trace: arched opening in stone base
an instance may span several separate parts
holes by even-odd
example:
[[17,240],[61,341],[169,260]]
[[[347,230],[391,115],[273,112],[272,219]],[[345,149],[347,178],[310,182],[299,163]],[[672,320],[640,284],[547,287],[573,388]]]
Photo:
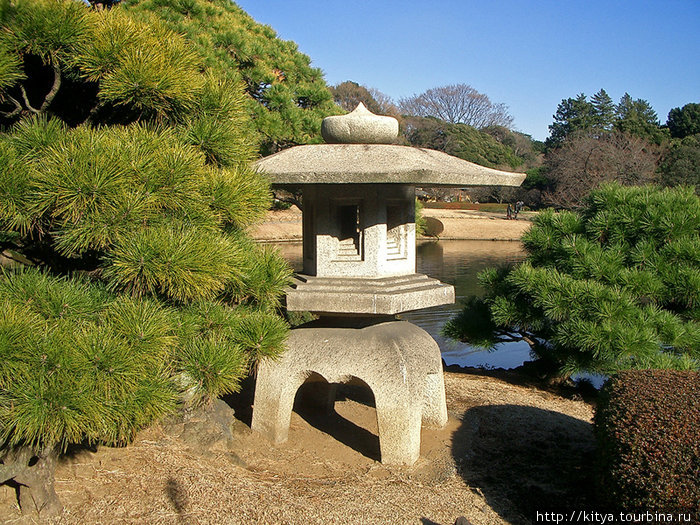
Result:
[[342,378],[342,382],[330,383],[318,373],[311,373],[298,390],[295,397],[294,411],[311,426],[333,438],[344,445],[375,461],[380,461],[380,451],[376,410],[374,396],[369,386],[363,381],[353,376]]

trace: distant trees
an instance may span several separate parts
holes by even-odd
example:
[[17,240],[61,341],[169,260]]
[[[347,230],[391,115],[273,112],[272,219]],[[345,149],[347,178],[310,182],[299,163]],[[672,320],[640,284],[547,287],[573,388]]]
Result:
[[398,109],[389,96],[374,88],[369,88],[362,86],[355,82],[349,80],[330,87],[334,102],[346,111],[353,111],[359,103],[363,103],[368,110],[379,115],[388,115],[399,117],[400,113]]
[[580,94],[573,98],[568,98],[561,101],[553,117],[555,121],[549,126],[550,134],[545,143],[548,149],[556,148],[561,145],[567,137],[577,132],[588,132],[594,130],[597,119],[595,117],[593,105],[589,102],[584,94]]
[[509,128],[513,125],[513,118],[508,112],[508,108],[504,104],[492,102],[487,95],[480,93],[472,87],[466,84],[453,84],[429,89],[421,94],[401,99],[398,104],[401,112],[407,115],[425,117],[434,117],[452,124],[462,123],[480,129],[490,126],[503,126]]
[[515,154],[512,147],[504,144],[495,137],[485,131],[481,131],[465,124],[452,124],[433,117],[404,117],[404,131],[407,142],[413,146],[435,149],[484,166],[501,168],[516,169],[524,163],[524,158]]
[[589,99],[583,94],[563,100],[558,105],[545,147],[545,159],[541,175],[547,178],[547,184],[543,187],[545,201],[558,207],[578,207],[588,190],[605,181],[616,181],[626,185],[642,184],[652,182],[670,186],[680,184],[697,186],[700,175],[700,154],[697,150],[699,140],[692,139],[700,128],[700,104],[688,104],[670,111],[666,126],[661,125],[655,112],[647,100],[633,98],[626,92],[616,106],[603,89]]
[[647,101],[640,99],[635,100],[626,92],[618,104],[614,105],[611,98],[602,88],[588,100],[586,95],[580,94],[573,98],[568,98],[561,101],[553,117],[555,121],[549,126],[550,134],[545,143],[548,150],[561,146],[567,137],[574,135],[600,136],[613,130],[638,136],[650,142],[660,144],[666,135],[660,128],[658,117]]
[[544,165],[549,181],[549,189],[545,192],[544,199],[549,204],[561,208],[574,208],[580,205],[585,195],[602,183],[616,181],[624,185],[648,184],[655,181],[657,165],[660,155],[660,148],[639,137],[617,131],[613,131],[599,136],[582,134],[567,137],[559,147],[548,152],[545,158]]
[[662,129],[656,113],[648,102],[642,99],[634,99],[627,93],[625,93],[616,107],[616,113],[614,127],[618,131],[636,136],[655,144],[661,144],[664,140],[668,139],[668,133],[666,129]]
[[666,186],[688,185],[696,187],[696,192],[700,193],[700,133],[696,133],[685,137],[679,140],[673,140],[670,146],[664,156],[659,166],[659,182]]

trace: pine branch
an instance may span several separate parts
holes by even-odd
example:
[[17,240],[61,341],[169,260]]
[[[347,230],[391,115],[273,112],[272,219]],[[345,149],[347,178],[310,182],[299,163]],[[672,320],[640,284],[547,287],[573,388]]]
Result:
[[87,118],[86,117],[86,122],[90,124],[94,124],[95,122],[95,118],[100,110],[104,107],[105,103],[97,101],[99,102],[90,110],[90,111]]
[[279,201],[283,202],[297,206],[301,210],[303,210],[303,204],[299,194],[293,194],[288,197],[283,196],[279,196],[275,193],[273,193],[274,197]]
[[46,96],[44,101],[40,109],[41,112],[45,111],[51,103],[57,94],[61,86],[62,78],[60,69],[56,62],[55,58],[52,58],[52,65],[54,72],[54,81],[51,89]]
[[28,99],[26,91],[24,87],[25,86],[20,85],[20,88],[24,102],[27,108],[28,109],[32,112],[36,114],[40,114],[42,112],[32,107]]
[[60,68],[56,63],[55,58],[52,58],[52,66],[54,73],[54,80],[51,89],[45,97],[43,102],[39,109],[34,108],[30,103],[25,89],[23,85],[19,85],[23,99],[26,106],[31,112],[38,115],[44,112],[51,103],[57,94],[60,88],[62,80]]
[[0,115],[7,118],[12,118],[19,114],[22,110],[22,106],[21,105],[16,99],[9,95],[5,96],[15,105],[15,109],[13,111],[9,112],[0,112]]

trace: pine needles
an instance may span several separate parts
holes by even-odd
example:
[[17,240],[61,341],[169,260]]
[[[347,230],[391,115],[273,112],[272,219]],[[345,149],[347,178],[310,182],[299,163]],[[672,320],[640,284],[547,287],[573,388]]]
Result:
[[[0,5],[0,121],[5,127],[0,135],[0,244],[35,261],[38,267],[0,273],[0,446],[51,449],[81,442],[126,444],[138,429],[180,408],[205,404],[226,393],[234,392],[259,359],[277,357],[283,350],[288,327],[278,314],[280,296],[292,272],[275,251],[255,246],[244,231],[264,214],[271,200],[268,181],[248,167],[258,144],[240,80],[203,52],[201,36],[190,31],[175,32],[145,10],[115,8],[99,11],[72,0],[28,0]],[[164,11],[202,13],[218,9],[195,0],[182,4],[165,0]]]
[[[547,211],[540,214],[533,227],[522,239],[529,255],[526,261],[511,269],[486,271],[481,277],[487,289],[486,297],[471,304],[445,328],[448,335],[490,345],[507,340],[527,339],[536,355],[556,364],[559,373],[565,376],[581,371],[606,374],[630,368],[700,369],[700,203],[692,188],[659,189],[651,187],[624,187],[612,184],[593,191],[581,213]],[[487,308],[487,321],[475,326],[475,320],[483,317]]]

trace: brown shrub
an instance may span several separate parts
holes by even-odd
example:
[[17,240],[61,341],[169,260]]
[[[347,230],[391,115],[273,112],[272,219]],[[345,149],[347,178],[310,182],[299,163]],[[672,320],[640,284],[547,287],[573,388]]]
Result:
[[700,376],[699,372],[663,370],[624,371],[613,377],[603,389],[595,418],[596,435],[598,443],[598,488],[601,499],[613,507],[626,511],[690,512],[697,520],[700,515]]

